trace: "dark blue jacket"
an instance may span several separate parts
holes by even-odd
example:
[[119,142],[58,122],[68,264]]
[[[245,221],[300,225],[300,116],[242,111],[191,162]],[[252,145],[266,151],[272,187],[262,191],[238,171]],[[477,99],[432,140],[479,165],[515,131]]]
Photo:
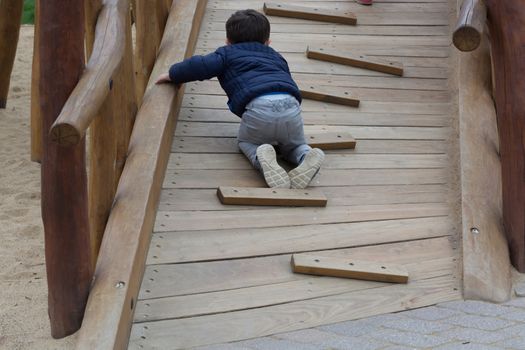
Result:
[[194,56],[170,67],[169,73],[171,81],[177,84],[198,80],[203,80],[218,77],[220,83],[229,98],[228,105],[231,111],[241,117],[245,110],[245,106],[254,98],[269,93],[282,92],[291,94],[301,103],[301,98],[299,90],[292,78],[286,60],[278,53],[269,46],[256,42],[246,42],[220,47],[213,53],[203,56]]

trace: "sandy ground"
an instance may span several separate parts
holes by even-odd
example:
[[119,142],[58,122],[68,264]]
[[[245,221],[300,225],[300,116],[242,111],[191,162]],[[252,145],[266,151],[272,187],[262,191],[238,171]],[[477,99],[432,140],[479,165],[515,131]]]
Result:
[[22,26],[17,55],[14,67],[6,109],[0,109],[0,288],[0,349],[70,349],[74,347],[75,335],[58,341],[51,338],[47,313],[47,286],[44,261],[44,237],[40,213],[40,165],[30,161],[30,88],[33,36],[33,26]]

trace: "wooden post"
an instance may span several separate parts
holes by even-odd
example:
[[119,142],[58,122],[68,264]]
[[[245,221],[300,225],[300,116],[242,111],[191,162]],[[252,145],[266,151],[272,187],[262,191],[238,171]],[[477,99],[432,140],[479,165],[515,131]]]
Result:
[[40,3],[40,41],[39,45],[40,65],[40,77],[39,90],[43,132],[42,183],[42,215],[45,233],[46,263],[48,285],[49,315],[51,323],[51,333],[53,337],[60,338],[71,334],[80,328],[87,299],[92,276],[87,205],[87,183],[85,165],[85,142],[69,147],[61,147],[50,139],[48,131],[60,112],[65,102],[81,76],[84,65],[84,7],[83,0],[47,0]]
[[525,28],[525,3],[521,0],[486,0],[495,73],[495,96],[498,124],[502,170],[503,220],[510,251],[512,264],[521,272],[525,272],[525,105],[525,100],[522,95],[525,90]]
[[462,5],[460,16],[458,20],[456,28],[453,34],[453,43],[460,51],[473,51],[480,45],[481,37],[486,21],[487,10],[483,0],[465,0]]
[[23,7],[23,0],[0,0],[0,85],[0,108],[5,108],[8,94],[11,74],[15,58],[17,45],[19,36],[20,25]]
[[155,62],[158,49],[161,37],[160,28],[157,14],[158,6],[151,6],[151,0],[136,0],[136,37],[135,60],[136,94],[138,103],[140,104]]
[[40,35],[39,12],[40,0],[35,0],[35,17],[34,34],[33,57],[32,67],[31,86],[31,161],[40,162],[42,158],[42,121],[40,113],[39,98],[39,81],[40,77],[39,62],[39,39]]

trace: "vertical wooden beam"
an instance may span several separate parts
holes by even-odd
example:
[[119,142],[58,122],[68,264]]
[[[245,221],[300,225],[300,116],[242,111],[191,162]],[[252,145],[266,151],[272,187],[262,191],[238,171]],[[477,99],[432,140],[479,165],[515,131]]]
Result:
[[503,212],[503,220],[510,251],[512,264],[521,272],[525,272],[525,100],[522,95],[525,90],[525,28],[525,3],[521,0],[486,0],[488,15],[495,74],[495,99],[496,103],[502,172]]
[[138,103],[140,104],[155,62],[158,49],[161,37],[160,28],[157,15],[158,6],[151,6],[151,0],[136,0],[136,38],[135,61],[136,94]]
[[102,7],[102,0],[86,0],[84,4],[85,4],[85,26],[86,48],[86,58],[89,59],[93,50],[95,38],[96,27],[98,16]]
[[0,108],[5,108],[9,89],[11,74],[15,58],[19,35],[20,25],[23,7],[23,0],[0,0],[0,38],[2,38],[0,41]]
[[483,0],[465,0],[462,5],[460,15],[453,36],[453,43],[460,51],[473,51],[481,44],[481,38],[486,22],[487,11]]
[[159,31],[160,35],[159,40],[161,40],[169,13],[170,5],[166,0],[156,0],[157,2],[157,20],[159,28]]
[[52,141],[47,131],[58,116],[65,102],[81,76],[84,66],[84,0],[47,0],[40,3],[40,41],[39,45],[40,65],[40,76],[39,91],[43,131],[42,184],[42,215],[45,233],[45,248],[48,285],[49,315],[51,323],[51,335],[56,338],[64,337],[78,330],[81,325],[92,277],[87,206],[87,183],[85,165],[85,143],[81,142],[76,146],[62,147]]
[[31,86],[31,161],[40,162],[42,158],[42,121],[40,113],[39,98],[39,81],[40,77],[39,58],[39,36],[40,38],[39,12],[40,0],[35,0],[35,17],[34,34],[33,57],[32,67]]

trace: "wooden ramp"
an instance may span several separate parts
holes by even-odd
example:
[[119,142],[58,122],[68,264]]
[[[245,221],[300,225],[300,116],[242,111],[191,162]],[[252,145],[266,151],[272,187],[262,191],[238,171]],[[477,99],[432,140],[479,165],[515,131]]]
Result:
[[[272,46],[283,53],[299,85],[304,89],[313,88],[343,96],[347,93],[361,101],[359,108],[306,100],[303,106],[306,133],[349,132],[357,139],[356,149],[326,151],[326,161],[312,185],[329,199],[326,208],[224,206],[217,199],[216,190],[218,186],[264,187],[264,181],[237,149],[235,140],[239,119],[226,109],[226,99],[217,81],[196,82],[187,85],[163,188],[129,345],[130,349],[179,349],[251,338],[418,307],[461,298],[460,214],[459,210],[457,121],[455,107],[448,87],[450,38],[449,33],[449,3],[443,0],[379,0],[370,7],[361,6],[352,1],[324,1],[290,0],[281,3],[354,12],[358,19],[357,26],[272,17]],[[342,257],[403,265],[409,272],[409,283],[405,285],[293,274],[290,265],[291,253],[314,252],[319,256]],[[197,47],[197,54],[209,52],[224,43],[224,22],[234,10],[244,8],[262,9],[263,1],[209,0]],[[404,77],[310,59],[304,55],[309,44],[404,64]]]

